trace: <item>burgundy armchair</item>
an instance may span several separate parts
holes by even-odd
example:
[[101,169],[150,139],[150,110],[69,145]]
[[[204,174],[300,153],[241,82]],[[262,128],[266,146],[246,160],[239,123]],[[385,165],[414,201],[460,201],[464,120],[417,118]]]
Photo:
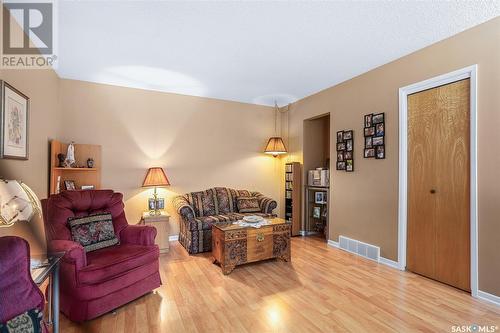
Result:
[[[42,293],[32,279],[30,272],[30,251],[28,242],[20,237],[10,236],[0,237],[0,323],[4,323],[15,317],[20,315],[29,310],[36,309],[42,312],[44,309],[45,301]],[[42,332],[48,332],[44,324],[42,324]]]
[[[79,322],[95,318],[135,299],[161,286],[159,270],[159,248],[154,242],[157,229],[147,226],[129,225],[124,214],[123,194],[107,190],[87,190],[85,191],[65,191],[42,201],[48,250],[54,252],[66,252],[60,264],[60,300],[61,310],[70,320]],[[86,253],[80,244],[72,241],[71,233],[67,223],[69,217],[89,215],[103,212],[111,213],[115,232],[120,244]]]

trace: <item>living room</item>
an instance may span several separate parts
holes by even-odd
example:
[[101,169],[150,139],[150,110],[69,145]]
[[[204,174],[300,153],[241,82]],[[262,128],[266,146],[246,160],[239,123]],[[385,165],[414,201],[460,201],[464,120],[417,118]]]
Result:
[[[53,67],[2,62],[1,135],[0,186],[0,236],[11,237],[0,254],[0,291],[16,290],[14,273],[4,261],[17,265],[9,251],[16,245],[31,269],[37,256],[63,252],[43,278],[25,270],[23,279],[32,289],[31,307],[10,305],[24,293],[0,297],[0,326],[35,308],[43,319],[39,330],[56,332],[271,331],[295,332],[318,331],[459,331],[476,328],[497,330],[500,325],[500,207],[499,155],[500,2],[217,2],[101,2],[41,1],[52,6],[54,48],[48,56],[34,37],[40,30],[23,31],[19,2],[4,1],[2,18],[3,58],[22,57],[21,52],[7,52],[5,40],[21,36],[37,47],[37,56],[57,59]],[[112,228],[111,245],[96,249],[82,243],[65,248],[60,241],[78,243],[72,222],[101,214],[102,223]],[[108,251],[127,245],[129,253],[148,246],[148,264],[126,268],[125,259]],[[422,110],[443,110],[432,91],[454,107],[440,131]],[[9,97],[21,106],[17,135],[25,140],[18,145],[8,145],[14,111],[9,113]],[[24,196],[33,212],[23,221],[23,207],[14,218],[8,200]],[[463,133],[451,146],[440,133],[454,133]],[[124,265],[105,266],[106,257]]]

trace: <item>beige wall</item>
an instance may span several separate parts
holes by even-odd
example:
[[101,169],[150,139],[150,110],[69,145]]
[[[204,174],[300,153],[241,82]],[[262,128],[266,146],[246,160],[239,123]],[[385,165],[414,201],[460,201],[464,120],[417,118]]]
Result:
[[[191,191],[202,190],[215,186],[227,186],[235,188],[257,190],[278,200],[280,196],[281,170],[279,160],[262,153],[268,137],[273,134],[273,108],[240,103],[135,89],[70,80],[61,80],[61,100],[64,124],[60,140],[102,145],[102,188],[110,188],[124,193],[126,204],[126,213],[130,223],[136,223],[139,219],[141,212],[147,209],[147,199],[153,191],[140,188],[148,166],[163,166],[172,185],[162,193],[166,193],[168,205],[174,195]],[[178,220],[174,214],[171,234],[178,234]],[[173,214],[172,207],[167,208]]]
[[[47,198],[48,178],[48,143],[51,138],[56,138],[60,135],[62,126],[59,104],[59,79],[53,70],[0,70],[0,79],[4,80],[26,95],[30,98],[29,139],[29,161],[0,159],[0,178],[21,180],[31,187],[40,198]],[[18,235],[30,240],[32,252],[42,252],[45,245],[42,222],[39,218],[29,224],[35,231],[31,234],[27,224],[20,224],[7,228],[0,228],[0,236],[11,235]],[[38,236],[38,243],[34,235]],[[41,248],[39,244],[43,244]]]
[[[481,25],[328,89],[299,101],[292,106],[290,121],[291,150],[294,159],[301,160],[303,153],[302,127],[304,119],[331,112],[331,131],[332,181],[330,214],[330,239],[337,240],[340,234],[380,246],[382,256],[397,261],[398,218],[398,88],[474,64],[478,64],[478,145],[479,253],[479,289],[500,296],[500,253],[498,249],[500,242],[500,176],[500,93],[500,17]],[[366,159],[362,158],[363,146],[363,114],[386,112],[386,160]],[[344,129],[355,129],[355,173],[348,173],[334,170],[335,150],[335,132]]]

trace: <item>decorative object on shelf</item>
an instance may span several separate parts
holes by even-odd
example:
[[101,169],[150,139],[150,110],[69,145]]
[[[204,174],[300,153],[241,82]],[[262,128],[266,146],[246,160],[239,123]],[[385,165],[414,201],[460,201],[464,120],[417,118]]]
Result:
[[92,158],[88,158],[87,161],[87,167],[89,168],[93,168],[94,166],[94,159]]
[[29,222],[36,215],[40,215],[41,209],[41,205],[39,200],[35,193],[25,184],[19,181],[13,180],[8,180],[0,179],[0,227],[8,227],[19,221],[24,221]]
[[[169,181],[164,171],[161,167],[153,167],[149,168],[143,183],[142,187],[154,187],[153,198],[148,199],[148,206],[150,211],[150,215],[160,215],[160,210],[158,209],[159,203],[159,199],[157,193],[157,187],[162,187],[170,185]],[[151,199],[153,199],[153,204],[151,204]]]
[[385,159],[385,113],[379,113],[377,114],[368,114],[364,116],[364,134],[365,138],[364,155],[363,153],[364,158],[368,158]]
[[11,159],[16,159],[27,160],[28,156],[29,138],[28,139],[29,129],[29,98],[13,87],[4,81],[0,81],[1,90],[0,93],[0,124],[2,125],[0,129],[0,158]]
[[65,154],[59,153],[58,155],[57,153],[57,157],[59,164],[58,162],[58,167],[64,167],[64,162],[66,157]]
[[[275,123],[274,125],[275,135],[269,139],[265,149],[264,153],[273,155],[275,158],[279,155],[286,154],[287,150],[282,138],[281,133],[278,135],[277,126],[277,122],[278,114],[288,112],[290,107],[290,103],[284,111],[280,110],[275,100]],[[280,127],[280,132],[281,132],[281,125]]]
[[301,210],[302,182],[301,177],[302,179],[301,164],[298,162],[285,163],[285,219],[292,224],[292,236],[296,236],[300,234],[301,224]]
[[81,188],[83,190],[94,190],[95,188],[95,186],[93,185],[82,185]]
[[64,167],[69,168],[74,167],[75,165],[76,160],[75,159],[75,152],[74,143],[72,142],[68,145],[67,150],[66,158],[64,162]]
[[315,192],[315,203],[317,204],[321,204],[325,203],[324,196],[325,192]]
[[57,182],[55,192],[56,194],[60,193],[61,180],[61,176],[58,176],[57,178]]
[[313,208],[313,218],[320,219],[321,217],[321,207],[317,206],[316,206],[314,207]]
[[309,186],[313,186],[328,187],[329,185],[329,169],[323,168],[316,168],[316,169],[308,171],[308,184]]
[[354,164],[353,160],[354,152],[354,137],[353,130],[346,130],[342,131],[337,131],[337,159],[336,170],[344,170],[347,172],[354,172]]
[[71,191],[72,191],[76,190],[76,186],[74,181],[72,180],[66,180],[64,181],[65,187],[65,189]]

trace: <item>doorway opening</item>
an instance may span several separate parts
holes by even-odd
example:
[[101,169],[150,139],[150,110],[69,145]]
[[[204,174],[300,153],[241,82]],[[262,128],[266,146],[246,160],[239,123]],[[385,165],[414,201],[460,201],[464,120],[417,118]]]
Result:
[[330,193],[329,189],[330,147],[330,113],[304,120],[303,125],[303,147],[304,193],[304,217],[301,232],[302,236],[313,236],[320,237],[327,240],[329,231],[329,205]]

